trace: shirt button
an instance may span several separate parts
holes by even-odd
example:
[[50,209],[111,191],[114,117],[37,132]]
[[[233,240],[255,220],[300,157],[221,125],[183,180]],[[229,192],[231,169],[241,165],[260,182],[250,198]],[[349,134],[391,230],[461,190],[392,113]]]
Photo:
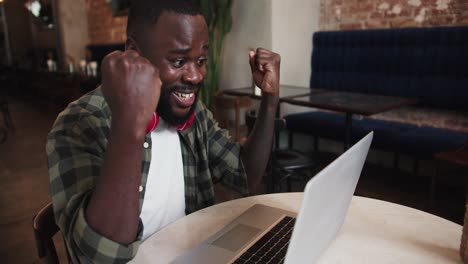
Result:
[[143,186],[139,186],[139,192],[142,192],[143,190]]
[[150,145],[146,142],[144,142],[143,146],[146,150],[149,146]]

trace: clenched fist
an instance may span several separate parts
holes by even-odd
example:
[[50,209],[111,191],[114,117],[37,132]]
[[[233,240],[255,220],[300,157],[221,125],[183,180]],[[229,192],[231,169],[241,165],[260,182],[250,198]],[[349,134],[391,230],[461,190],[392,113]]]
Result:
[[125,125],[121,127],[141,128],[144,133],[147,124],[156,109],[160,97],[161,83],[159,76],[159,71],[145,58],[141,56],[135,51],[128,50],[124,52],[116,51],[109,54],[104,58],[102,65],[102,91],[109,105],[112,112],[113,120]]
[[255,51],[250,51],[249,56],[249,60],[252,72],[253,79],[255,83],[262,91],[264,93],[276,96],[280,95],[279,94],[280,65],[281,58],[280,55],[269,50],[263,48],[259,48]]

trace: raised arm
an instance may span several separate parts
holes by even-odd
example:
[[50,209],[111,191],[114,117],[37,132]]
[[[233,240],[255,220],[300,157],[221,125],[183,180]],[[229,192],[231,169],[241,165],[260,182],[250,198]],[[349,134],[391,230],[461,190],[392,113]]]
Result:
[[254,193],[265,171],[267,165],[271,150],[272,139],[274,131],[274,120],[279,100],[280,55],[262,48],[258,48],[255,53],[253,50],[249,54],[249,60],[252,72],[253,79],[255,83],[262,91],[262,99],[256,122],[244,146],[244,150],[241,157],[248,177],[249,189],[250,193]]
[[124,52],[115,52],[110,54],[104,59],[102,69],[102,92],[108,103],[112,113],[112,119],[110,135],[104,159],[96,186],[91,196],[85,213],[88,223],[95,231],[112,240],[122,244],[128,244],[135,241],[137,234],[139,222],[139,187],[142,173],[141,169],[142,161],[142,146],[145,140],[146,126],[156,108],[159,99],[161,86],[158,70],[154,68],[150,62],[131,49]]

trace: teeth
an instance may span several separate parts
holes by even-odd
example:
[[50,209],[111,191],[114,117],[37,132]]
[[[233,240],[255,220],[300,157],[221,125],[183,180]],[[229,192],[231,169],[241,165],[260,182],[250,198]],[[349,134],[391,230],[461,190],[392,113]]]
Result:
[[183,100],[187,100],[193,97],[194,95],[194,93],[185,94],[185,93],[174,92],[176,96]]

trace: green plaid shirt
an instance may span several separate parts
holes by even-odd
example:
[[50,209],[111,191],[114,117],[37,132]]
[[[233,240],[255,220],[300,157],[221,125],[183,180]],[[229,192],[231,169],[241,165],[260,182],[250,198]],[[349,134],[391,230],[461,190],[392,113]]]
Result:
[[[84,212],[89,198],[95,186],[103,161],[110,132],[111,118],[111,111],[99,88],[69,105],[58,117],[48,137],[47,146],[50,186],[55,216],[56,221],[66,240],[73,263],[123,263],[132,259],[135,255],[139,246],[143,229],[141,218],[137,241],[129,245],[123,245],[110,240],[94,231],[87,223]],[[197,102],[194,122],[189,129],[179,132],[182,153],[185,189],[186,213],[189,214],[202,208],[213,205],[215,201],[212,179],[219,179],[228,187],[237,191],[243,195],[248,195],[247,178],[240,157],[241,149],[239,145],[230,141],[226,131],[219,128],[212,115],[201,102]],[[142,174],[140,188],[140,212],[144,199],[147,179],[151,157],[151,135],[147,134],[145,141],[149,147],[145,148],[142,141]]]

